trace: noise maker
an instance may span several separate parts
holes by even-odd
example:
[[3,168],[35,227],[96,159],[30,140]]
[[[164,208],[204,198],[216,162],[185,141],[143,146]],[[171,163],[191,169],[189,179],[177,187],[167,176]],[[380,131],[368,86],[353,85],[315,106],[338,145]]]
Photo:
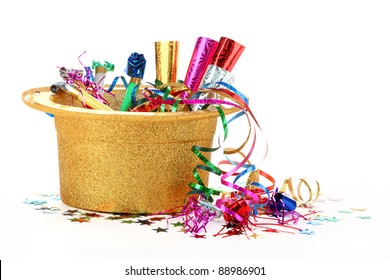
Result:
[[110,71],[114,71],[114,64],[110,63],[106,61],[103,63],[93,60],[92,63],[92,69],[96,70],[95,71],[95,82],[100,88],[98,91],[98,92],[102,97],[104,94],[104,90],[101,89],[104,88],[104,84],[106,73]]
[[193,92],[197,91],[205,73],[208,66],[211,62],[218,45],[218,41],[205,37],[198,37],[194,48],[188,69],[185,77],[184,84]]
[[170,83],[175,83],[177,80],[178,61],[179,49],[179,41],[160,41],[155,43],[155,51],[156,73],[156,79],[163,84]]
[[140,85],[144,75],[146,63],[146,61],[143,54],[135,52],[129,56],[126,68],[125,69],[126,74],[130,77],[130,81],[127,87],[120,109],[120,111],[128,111],[131,106],[135,101],[135,96],[139,86]]
[[54,84],[50,87],[50,91],[53,93],[63,92],[69,94],[84,104],[85,104],[92,108],[92,109],[109,111],[113,111],[113,109],[102,103],[95,98],[87,92],[81,88],[80,89],[80,90],[73,86],[74,85],[67,84],[63,82],[59,82],[59,83]]
[[232,76],[230,72],[232,71],[236,63],[240,57],[245,48],[244,46],[237,42],[229,38],[225,37],[221,37],[211,63],[208,67],[203,79],[201,87],[206,84],[218,82],[222,81],[231,84],[234,82],[234,76]]
[[[221,37],[216,50],[211,61],[211,64],[209,64],[206,71],[204,75],[200,86],[201,88],[207,85],[207,87],[212,88],[216,88],[221,87],[215,82],[224,82],[228,84],[233,84],[235,79],[233,75],[230,73],[241,55],[245,48],[245,47],[233,40],[229,38],[225,37]],[[202,109],[204,105],[197,104],[192,106],[192,110],[198,110]],[[203,99],[209,97],[204,95],[200,95],[198,99]]]
[[275,194],[275,199],[278,211],[284,211],[282,210],[289,211],[293,211],[296,209],[297,205],[296,201],[286,196],[279,192]]

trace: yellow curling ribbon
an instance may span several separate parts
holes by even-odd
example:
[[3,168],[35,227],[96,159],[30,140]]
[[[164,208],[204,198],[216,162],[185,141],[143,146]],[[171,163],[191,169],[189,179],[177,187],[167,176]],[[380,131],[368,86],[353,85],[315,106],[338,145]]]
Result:
[[[304,205],[308,204],[317,200],[320,194],[320,185],[315,179],[314,181],[316,186],[316,190],[313,194],[313,191],[312,186],[308,183],[307,178],[299,178],[299,182],[296,188],[297,194],[295,191],[293,185],[293,181],[291,177],[289,177],[285,179],[283,184],[280,190],[281,193],[285,193],[287,188],[288,188],[289,192],[292,197],[297,203],[299,205]],[[308,199],[304,199],[301,193],[301,190],[302,186],[305,186],[309,194],[309,195]]]

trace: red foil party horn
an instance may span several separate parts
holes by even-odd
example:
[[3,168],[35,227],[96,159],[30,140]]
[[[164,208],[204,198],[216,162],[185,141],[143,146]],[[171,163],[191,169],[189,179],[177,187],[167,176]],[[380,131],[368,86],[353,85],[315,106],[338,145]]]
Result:
[[221,37],[216,50],[214,54],[213,58],[203,78],[202,85],[210,83],[218,82],[222,81],[230,84],[234,81],[234,77],[230,73],[243,52],[245,47],[239,43],[229,38]]

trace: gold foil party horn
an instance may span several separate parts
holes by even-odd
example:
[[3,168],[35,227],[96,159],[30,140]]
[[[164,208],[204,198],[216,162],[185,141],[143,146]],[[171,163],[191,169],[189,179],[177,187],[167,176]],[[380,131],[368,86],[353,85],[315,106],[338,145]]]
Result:
[[178,61],[179,49],[179,41],[159,41],[155,43],[155,51],[156,73],[156,79],[160,81],[162,84],[171,83],[175,83],[177,80]]
[[56,93],[61,91],[70,95],[74,98],[87,105],[93,109],[100,110],[113,111],[113,109],[102,103],[95,98],[87,92],[81,88],[79,90],[72,85],[67,84],[63,82],[58,82],[60,83],[53,84],[50,88],[51,92],[55,94]]

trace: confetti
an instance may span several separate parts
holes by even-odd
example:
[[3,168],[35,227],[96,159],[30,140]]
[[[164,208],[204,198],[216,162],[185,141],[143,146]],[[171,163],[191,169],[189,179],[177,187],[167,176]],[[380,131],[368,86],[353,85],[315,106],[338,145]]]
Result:
[[298,233],[308,235],[313,235],[316,233],[314,231],[307,229],[303,229],[305,230],[299,230],[301,231]]
[[[108,223],[115,223],[126,224],[130,227],[139,225],[156,226],[149,229],[155,233],[185,234],[189,232],[184,228],[184,224],[180,217],[174,218],[161,215],[146,215],[119,213],[107,213],[87,212],[80,209],[71,208],[54,199],[45,200],[35,199],[33,197],[22,202],[28,207],[35,210],[39,213],[48,214],[55,214],[64,217],[65,220],[75,224],[86,224],[91,223],[98,219],[104,220]],[[373,218],[369,215],[364,215],[354,216],[346,215],[356,212],[367,211],[366,208],[346,208],[343,210],[323,211],[310,209],[302,205],[297,207],[301,209],[303,223],[294,219],[285,219],[286,224],[282,225],[278,223],[278,218],[272,213],[266,215],[261,218],[256,218],[252,221],[257,224],[262,234],[252,230],[248,235],[243,228],[233,226],[235,224],[225,224],[224,229],[220,234],[213,234],[214,239],[218,236],[225,238],[231,236],[239,236],[243,235],[250,239],[259,239],[266,238],[268,234],[276,233],[283,234],[287,233],[290,234],[298,233],[302,235],[310,235],[317,234],[313,230],[303,227],[304,225],[319,226],[325,227],[326,225],[322,222],[337,222],[342,221],[335,216],[329,213],[338,214],[336,213],[346,214],[343,220],[354,219],[369,220]],[[199,239],[207,238],[208,233],[196,234],[191,237]],[[35,194],[36,197],[54,198],[56,195]],[[172,228],[180,228],[176,231]],[[328,206],[324,202],[323,206]],[[325,212],[320,215],[319,212]],[[249,228],[252,225],[248,223]],[[290,224],[295,226],[291,228]]]
[[90,219],[79,217],[80,218],[76,218],[68,219],[72,222],[87,223],[91,222],[90,221]]
[[341,220],[335,217],[331,217],[333,218],[326,218],[325,221],[330,222],[337,222]]
[[263,238],[263,236],[258,234],[254,232],[252,235],[249,236],[255,239],[262,238]]
[[323,225],[323,224],[317,221],[309,221],[306,223],[314,226]]
[[339,213],[348,214],[354,213],[352,212],[354,211],[347,210],[339,210]]
[[147,225],[149,226],[154,223],[148,220],[141,220],[139,219],[135,222],[138,223],[141,225]]
[[152,230],[155,230],[157,233],[164,232],[166,233],[168,229],[167,228],[163,228],[159,227],[155,229]]
[[371,216],[358,216],[355,218],[364,219],[371,219]]

